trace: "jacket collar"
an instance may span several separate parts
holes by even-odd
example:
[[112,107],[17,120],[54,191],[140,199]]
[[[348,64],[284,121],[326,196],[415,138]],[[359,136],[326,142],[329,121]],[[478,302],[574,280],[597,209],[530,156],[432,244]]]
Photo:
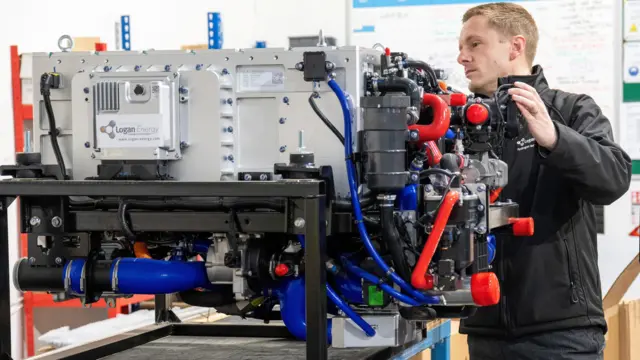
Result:
[[[544,75],[542,67],[539,65],[534,65],[531,71],[531,75],[511,75],[499,78],[498,81],[498,86],[506,84],[512,84],[517,81],[525,83],[532,86],[540,93],[549,88],[548,83]],[[474,94],[474,97],[487,98],[487,96],[480,94]]]
[[542,67],[539,65],[534,65],[531,71],[531,75],[512,75],[504,77],[498,79],[498,86],[505,84],[511,84],[517,81],[525,83],[535,88],[539,93],[545,90],[549,87],[546,79],[544,75]]

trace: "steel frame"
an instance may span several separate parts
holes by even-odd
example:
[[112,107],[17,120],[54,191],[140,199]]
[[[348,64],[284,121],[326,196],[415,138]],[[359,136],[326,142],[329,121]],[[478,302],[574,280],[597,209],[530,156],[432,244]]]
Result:
[[[11,179],[0,182],[0,246],[4,249],[8,249],[7,207],[15,197],[28,198],[65,198],[69,196],[128,197],[139,198],[157,197],[275,197],[288,199],[289,206],[277,229],[270,227],[271,231],[285,232],[305,235],[307,245],[305,249],[306,263],[305,270],[307,322],[307,359],[327,359],[327,320],[325,252],[326,223],[325,189],[324,182],[315,180],[291,180],[260,182],[248,182],[244,181],[230,182],[193,183],[152,181],[64,181],[29,179]],[[0,276],[0,354],[11,354],[11,339],[9,293],[10,279],[7,271]],[[185,214],[177,218],[172,218],[172,227],[187,229],[195,223]],[[0,251],[0,267],[7,270],[10,265],[7,251]],[[211,220],[193,211],[194,219],[207,222]],[[294,219],[304,218],[304,224],[294,225]],[[156,305],[163,309],[163,302],[156,298]],[[164,315],[159,314],[155,320],[167,320]],[[85,226],[83,230],[99,231],[102,229],[90,229]],[[266,230],[256,228],[254,232]],[[163,223],[156,218],[156,224]],[[257,221],[264,225],[266,221]]]

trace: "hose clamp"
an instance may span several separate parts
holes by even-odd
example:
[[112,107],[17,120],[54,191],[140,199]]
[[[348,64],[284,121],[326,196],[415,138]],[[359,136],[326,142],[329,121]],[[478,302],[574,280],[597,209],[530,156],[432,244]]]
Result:
[[72,265],[74,260],[70,260],[67,265],[67,267],[65,273],[64,285],[64,289],[66,293],[69,293],[69,289],[71,288],[71,275],[70,277]]
[[119,263],[121,259],[122,258],[118,258],[115,263],[112,277],[112,289],[114,293],[117,293],[118,291],[118,279],[117,275],[118,271]]
[[85,292],[86,286],[86,268],[87,262],[84,262],[82,266],[82,269],[80,283],[80,289],[81,293],[84,292]]

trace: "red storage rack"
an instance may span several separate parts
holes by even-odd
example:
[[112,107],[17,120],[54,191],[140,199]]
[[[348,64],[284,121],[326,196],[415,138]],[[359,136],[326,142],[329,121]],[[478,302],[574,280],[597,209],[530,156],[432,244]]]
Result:
[[[29,104],[23,104],[22,97],[22,91],[20,74],[21,58],[18,50],[18,46],[14,45],[10,47],[11,70],[12,96],[15,145],[14,149],[16,153],[24,151],[25,143],[24,130],[26,121],[33,121],[33,106]],[[35,356],[35,348],[33,310],[36,307],[82,307],[81,302],[77,299],[58,302],[54,302],[51,295],[44,293],[24,292],[23,297],[25,339],[27,346],[27,356]],[[129,305],[151,300],[155,297],[151,295],[137,295],[127,299],[117,299],[116,304],[114,308],[108,308],[108,318],[112,318],[121,313],[128,313],[128,309]],[[27,237],[25,234],[20,234],[20,257],[27,257],[28,248]],[[92,307],[107,308],[106,302],[103,299],[98,302],[91,305]]]

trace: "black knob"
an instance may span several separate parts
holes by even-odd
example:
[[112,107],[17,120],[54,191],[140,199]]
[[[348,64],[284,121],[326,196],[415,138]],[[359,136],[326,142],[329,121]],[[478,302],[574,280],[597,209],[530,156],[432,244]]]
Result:
[[134,90],[133,90],[135,95],[142,95],[144,92],[144,87],[141,85],[139,84],[135,86]]

